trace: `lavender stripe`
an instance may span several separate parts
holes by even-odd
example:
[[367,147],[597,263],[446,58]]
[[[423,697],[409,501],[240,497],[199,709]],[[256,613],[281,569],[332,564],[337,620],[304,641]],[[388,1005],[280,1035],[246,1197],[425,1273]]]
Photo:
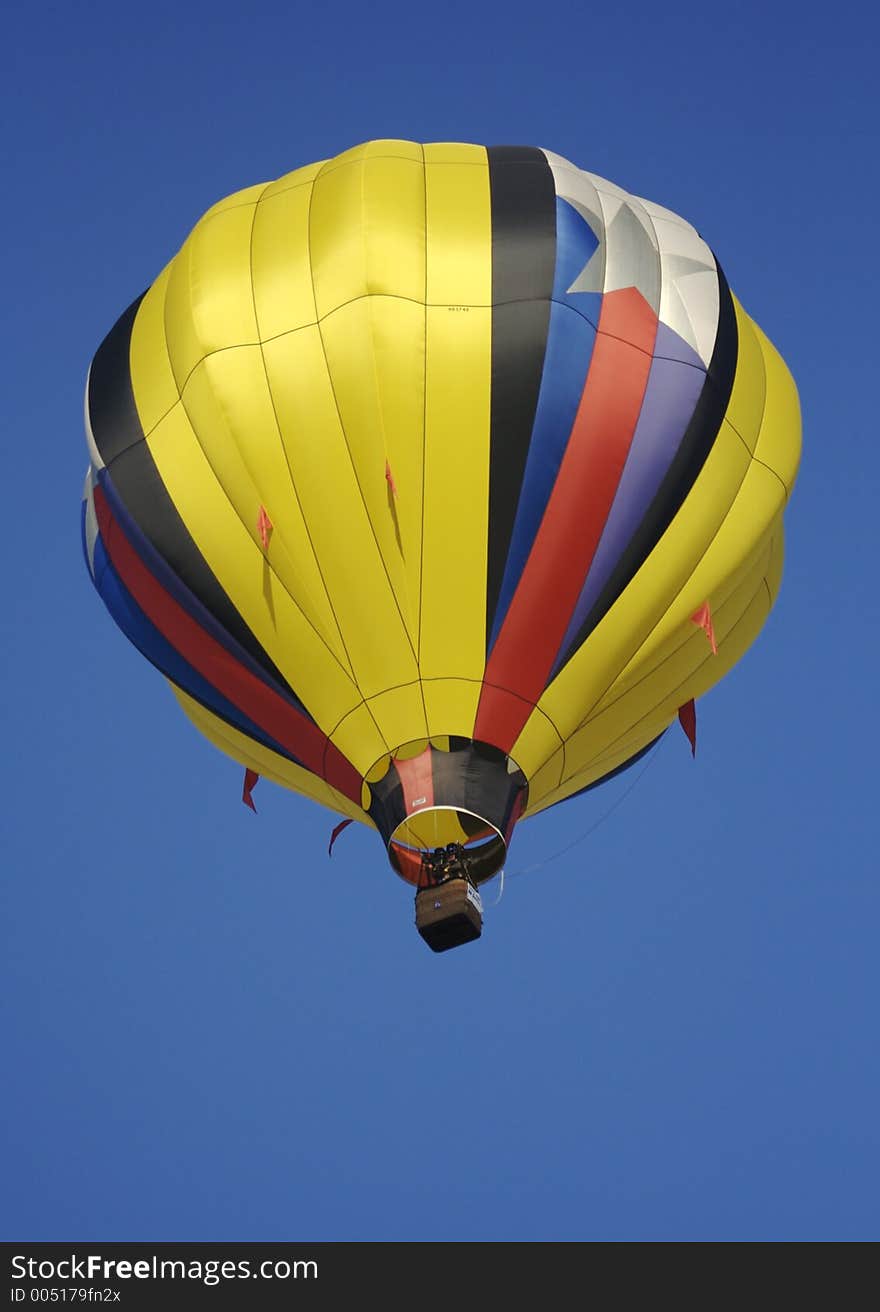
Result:
[[[705,383],[706,369],[688,346],[666,326],[661,323],[639,420],[619,484],[591,566],[558,654],[551,678],[557,674],[563,658],[648,509],[677,452]],[[699,367],[683,363],[681,357],[689,351]]]

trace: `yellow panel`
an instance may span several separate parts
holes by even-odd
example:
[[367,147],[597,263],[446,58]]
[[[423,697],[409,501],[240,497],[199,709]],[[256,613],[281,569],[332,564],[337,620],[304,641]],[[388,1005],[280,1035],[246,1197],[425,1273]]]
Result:
[[420,162],[422,158],[422,146],[418,143],[401,139],[380,139],[360,143],[342,152],[325,162],[321,172],[325,174],[352,164],[383,157]]
[[[641,650],[615,681],[593,709],[591,719],[601,711],[618,701],[635,686],[653,683],[657,671],[675,661],[684,647],[702,657],[711,648],[703,630],[688,617],[675,628],[668,630],[665,640],[658,644],[651,643],[650,660]],[[778,517],[774,517],[767,529],[763,538],[758,541],[748,555],[711,595],[711,611],[717,646],[721,644],[723,627],[722,613],[735,596],[750,598],[756,586],[755,579],[763,576],[767,562],[770,541],[777,529]]]
[[194,434],[181,403],[164,418],[149,437],[149,447],[163,482],[190,534],[247,625],[287,679],[319,726],[326,732],[360,700],[354,684],[308,621],[283,590],[272,591],[273,606],[268,604],[263,582],[266,563],[262,552],[215,477]]
[[469,836],[465,831],[459,821],[457,812],[453,809],[443,808],[432,808],[407,819],[394,835],[395,841],[424,849],[430,849],[453,842],[465,844],[469,841]]
[[703,601],[708,600],[714,618],[728,588],[760,547],[783,505],[784,489],[778,478],[757,461],[751,461],[733,504],[701,558],[697,559],[690,579],[643,644],[598,705],[615,695],[615,685],[639,679],[663,657],[664,648],[674,634],[693,626],[690,617]]
[[205,212],[200,221],[203,222],[227,210],[255,204],[259,199],[266,185],[261,183],[247,187],[219,200]]
[[[450,307],[430,307],[427,313],[425,472],[420,663],[424,678],[459,677],[481,680],[485,664],[486,590],[490,437],[491,310],[477,307],[456,314]],[[428,716],[432,734],[453,732],[449,725],[435,722]]]
[[264,340],[315,322],[316,312],[312,283],[308,241],[308,230],[311,187],[306,183],[273,194],[267,193],[257,207],[254,221],[252,245],[253,292],[260,337]]
[[[765,579],[772,564],[775,538],[768,538],[748,576],[718,611],[716,633],[718,654],[713,654],[704,634],[694,626],[694,632],[657,673],[627,694],[628,707],[611,707],[609,726],[616,715],[619,733],[623,733],[623,726],[636,726],[640,719],[663,713],[671,720],[685,701],[701,697],[734,667],[757,635],[769,612],[771,601]],[[569,743],[570,769],[577,763],[577,747]],[[602,728],[592,721],[591,726],[601,740]],[[608,736],[613,746],[615,734],[612,728]]]
[[[424,395],[424,307],[392,298],[369,297],[357,300],[332,313],[320,326],[335,399],[352,464],[381,557],[413,650],[417,641],[422,501],[421,472]],[[386,477],[386,463],[391,469],[396,496]]]
[[165,334],[165,299],[170,270],[170,264],[162,272],[145,295],[138,309],[132,331],[130,347],[130,370],[135,403],[144,433],[148,434],[159,421],[179,400],[179,393],[170,362]]
[[366,142],[337,157],[341,160],[345,158],[345,154],[353,153],[359,150],[363,152],[364,157],[371,160],[384,157],[413,161],[421,163],[423,156],[423,149],[420,143],[405,139],[391,138],[377,138]]
[[[691,697],[698,698],[718,681],[716,662],[723,662],[725,674],[741,658],[754,641],[766,619],[770,604],[767,589],[762,580],[732,629],[726,634],[724,648],[717,658],[705,657],[700,665],[688,677],[686,686],[668,693],[652,712],[598,753],[586,752],[580,744],[568,745],[573,764],[566,769],[566,777],[559,789],[536,800],[530,811],[539,810],[601,777],[630,757],[676,719],[678,707]],[[577,761],[586,755],[590,758],[582,768],[578,768]]]
[[394,761],[398,761],[402,762],[414,759],[420,756],[427,750],[428,744],[428,739],[424,737],[407,740],[400,744],[395,750],[393,756]]
[[398,495],[389,497],[390,489],[386,481],[382,489],[393,535],[392,553],[400,555],[403,567],[403,582],[400,603],[411,625],[412,642],[417,643],[421,583],[423,440],[425,393],[425,311],[422,305],[390,298],[373,298],[369,301],[373,352],[372,358],[386,454]]
[[391,765],[391,758],[390,754],[385,754],[378,759],[370,768],[364,771],[365,781],[367,784],[379,782],[386,774]]
[[468,680],[435,678],[423,680],[422,686],[430,737],[445,735],[472,737],[475,723],[482,683],[477,679]]
[[234,345],[257,342],[257,334],[250,266],[250,245],[256,203],[218,212],[214,217],[200,221],[173,262],[167,288],[165,325],[171,362],[177,384],[181,390],[191,370],[209,352]]
[[375,721],[385,741],[394,749],[418,739],[424,740],[428,735],[421,686],[417,681],[407,686],[392,688],[370,699],[369,707]]
[[751,319],[746,315],[738,301],[733,297],[738,333],[738,350],[735,380],[725,417],[747,445],[750,451],[754,453],[765,405],[766,393],[766,379],[763,355]]
[[464,164],[481,168],[487,168],[487,153],[484,146],[467,143],[455,142],[434,142],[423,145],[424,157],[427,163],[436,164],[452,164],[459,165]]
[[[530,789],[530,803],[527,814],[531,816],[564,799],[623,764],[675,721],[678,705],[692,695],[697,698],[716,682],[716,676],[711,670],[707,660],[694,675],[686,696],[682,690],[680,703],[676,696],[669,697],[652,715],[641,721],[605,753],[592,760],[586,768],[566,774],[564,782],[556,788],[543,789],[541,778],[536,778]],[[751,645],[765,622],[769,607],[766,587],[762,583],[734,628],[727,636],[725,643],[725,659],[729,667],[736,663]]]
[[361,202],[363,183],[363,161],[359,159],[345,166],[323,171],[313,185],[309,229],[309,242],[315,299],[318,316],[322,317],[347,301],[367,293],[367,279],[364,236],[361,225]]
[[510,753],[510,755],[529,779],[546,762],[553,756],[562,744],[562,740],[555,727],[539,707],[534,707]]
[[530,804],[523,818],[528,818],[567,798],[600,779],[629,760],[670,726],[670,716],[659,713],[654,719],[643,721],[627,739],[618,744],[614,751],[609,751],[600,761],[592,762],[589,768],[572,775],[567,775],[563,783],[556,787],[544,785],[553,782],[543,770],[530,790]]
[[604,750],[591,758],[588,765],[580,769],[567,770],[564,785],[560,791],[564,793],[578,790],[600,780],[629,761],[672,725],[677,719],[677,706],[674,714],[664,705],[652,711]]
[[425,177],[420,155],[415,160],[383,157],[370,158],[363,164],[360,220],[362,224],[367,291],[373,295],[393,295],[424,303],[425,295]]
[[324,167],[327,161],[318,161],[303,166],[284,175],[266,186],[260,199],[265,200],[273,197],[283,192],[299,186],[307,186],[311,184]]
[[485,148],[477,146],[439,147],[426,145],[424,149],[428,239],[427,300],[429,305],[466,306],[491,306],[492,269],[491,258],[491,222],[488,161]]
[[343,717],[329,735],[331,740],[362,775],[367,776],[379,760],[387,756],[394,745],[384,741],[377,727],[367,704],[361,703]]
[[755,456],[775,472],[790,494],[798,470],[801,446],[801,417],[797,390],[785,363],[773,345],[755,324],[755,331],[763,353],[768,382],[768,394]]
[[628,696],[624,705],[615,707],[617,725],[601,724],[594,717],[568,742],[565,754],[564,783],[560,778],[562,752],[556,754],[530,781],[528,816],[594,782],[632,757],[676,719],[678,707],[691,698],[699,698],[732,669],[753,642],[764,623],[781,581],[783,554],[782,516],[780,512],[752,562],[752,567],[715,617],[719,654],[713,657],[704,633],[695,627],[659,674],[653,673],[635,691],[638,705]]
[[523,818],[533,815],[547,804],[545,799],[552,796],[556,801],[577,789],[573,786],[560,786],[564,772],[565,756],[564,748],[560,748],[550,755],[544,765],[537,769],[529,781],[529,802],[523,814]]
[[590,636],[542,695],[539,704],[564,738],[570,736],[612,684],[669,610],[673,612],[672,628],[685,621],[704,599],[689,586],[693,566],[710,544],[738,490],[750,463],[750,456],[741,439],[728,424],[723,424],[702,470],[678,514],[646,562]]
[[199,731],[221,751],[242,765],[254,770],[262,777],[301,794],[335,812],[343,814],[373,828],[373,823],[365,813],[346,797],[321,779],[247,736],[215,715],[193,699],[185,692],[169,681],[170,686],[182,708]]
[[354,298],[370,294],[397,295],[423,301],[425,290],[424,228],[425,224],[425,187],[424,172],[420,159],[360,157],[322,172],[313,185],[309,233],[316,302],[321,317]]
[[722,678],[742,653],[736,647],[728,648],[728,639],[758,592],[764,595],[764,614],[769,610],[769,597],[763,583],[769,565],[771,551],[769,537],[758,552],[751,568],[725,602],[712,612],[718,655],[713,654],[705,633],[688,619],[665,650],[658,653],[658,661],[644,675],[605,700],[603,707],[594,711],[587,722],[567,741],[565,773],[570,775],[602,756],[644,719],[655,716],[659,707],[671,716],[685,702]]
[[[413,648],[380,552],[338,414],[318,328],[307,328],[264,344],[264,354],[275,408],[297,493],[358,686],[366,698],[393,686],[412,682],[418,677]],[[375,471],[376,482],[384,484],[384,467]]]
[[268,607],[273,609],[280,587],[285,589],[350,674],[350,668],[327,593],[297,498],[268,388],[260,346],[246,346],[212,354],[194,370],[184,390],[183,401],[188,416],[212,470],[252,538],[262,548],[258,528],[259,507],[265,507],[273,526],[266,554],[272,569],[265,569],[262,585]]

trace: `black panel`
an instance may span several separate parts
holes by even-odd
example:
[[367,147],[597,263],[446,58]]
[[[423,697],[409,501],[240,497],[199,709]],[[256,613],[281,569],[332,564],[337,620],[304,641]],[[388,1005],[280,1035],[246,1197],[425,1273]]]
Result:
[[131,335],[135,318],[146,291],[132,303],[115,324],[98,349],[91,365],[88,387],[88,412],[95,443],[105,465],[109,465],[118,454],[136,442],[143,440],[144,435],[135,404],[131,382],[129,358]]
[[490,182],[492,240],[493,305],[512,300],[549,299],[552,293],[556,253],[556,191],[551,169],[544,153],[536,147],[487,147]]
[[88,401],[90,422],[98,450],[107,468],[115,491],[133,520],[171,570],[220,625],[284,691],[293,691],[235,608],[193,540],[164,485],[147,444],[135,404],[130,373],[130,341],[135,318],[142,296],[122,315],[99,348],[93,360],[89,378]]
[[719,283],[719,319],[717,337],[703,388],[678,450],[649,508],[559,665],[564,665],[580,647],[627,586],[658,543],[691,490],[715,442],[730,400],[738,359],[738,334],[733,300],[722,270],[716,261]]
[[492,333],[491,432],[487,601],[487,634],[491,634],[523,479],[539,393],[547,339],[556,257],[556,195],[552,172],[542,151],[529,147],[489,147],[488,151],[492,231]]
[[[528,790],[525,777],[519,769],[509,770],[508,759],[503,752],[487,744],[461,739],[461,747],[445,753],[429,745],[433,786],[433,806],[451,807],[472,813],[505,834],[520,795]],[[405,796],[396,764],[392,762],[383,778],[370,784],[371,802],[368,812],[386,843],[390,841],[395,830],[407,817]]]

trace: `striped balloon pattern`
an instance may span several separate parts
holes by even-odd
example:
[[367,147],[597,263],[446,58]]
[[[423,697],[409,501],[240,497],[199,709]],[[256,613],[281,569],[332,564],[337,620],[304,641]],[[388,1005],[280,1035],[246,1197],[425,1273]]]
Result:
[[[451,841],[470,844],[482,879],[499,869],[515,822],[592,787],[638,760],[690,700],[699,698],[736,663],[759,633],[780,588],[784,512],[800,458],[798,393],[782,358],[739,304],[710,248],[686,220],[540,148],[374,141],[226,198],[208,211],[152,285],[121,316],[92,359],[85,397],[90,462],[83,503],[83,546],[92,580],[119,628],[166,678],[187,716],[217,747],[249,769],[379,831],[396,871],[416,883],[422,849]],[[692,616],[708,606],[716,651]]]

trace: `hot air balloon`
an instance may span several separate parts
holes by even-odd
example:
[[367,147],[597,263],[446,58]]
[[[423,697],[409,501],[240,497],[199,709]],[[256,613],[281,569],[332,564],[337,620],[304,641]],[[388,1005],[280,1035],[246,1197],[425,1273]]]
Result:
[[480,934],[479,885],[502,869],[515,823],[599,783],[632,763],[742,656],[761,629],[781,584],[784,510],[800,458],[797,390],[781,357],[734,297],[714,253],[686,220],[540,148],[374,141],[231,196],[210,208],[154,283],[120,317],[91,361],[84,406],[90,459],[83,504],[84,551],[95,586],[122,631],[165,676],[185,712],[205,737],[246,768],[378,831],[394,870],[417,889],[417,924],[437,951]]

